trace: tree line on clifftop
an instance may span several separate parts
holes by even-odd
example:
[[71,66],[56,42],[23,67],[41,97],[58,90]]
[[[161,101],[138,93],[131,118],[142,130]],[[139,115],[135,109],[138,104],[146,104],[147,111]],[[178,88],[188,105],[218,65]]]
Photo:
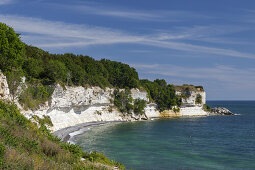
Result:
[[101,88],[112,87],[126,89],[136,88],[145,89],[148,93],[150,100],[156,102],[160,111],[170,109],[174,106],[181,104],[181,99],[175,93],[173,85],[167,84],[165,80],[160,80],[158,79],[153,81],[145,80],[139,80],[138,74],[136,70],[128,65],[120,62],[113,61],[106,59],[96,60],[88,56],[71,54],[72,53],[60,54],[51,54],[41,49],[26,44],[21,41],[18,34],[10,27],[3,23],[0,23],[0,70],[6,75],[11,93],[15,93],[23,76],[26,77],[27,88],[19,97],[21,103],[23,103],[26,108],[34,108],[38,106],[38,104],[45,102],[50,96],[52,92],[52,85],[58,83],[62,85],[77,86],[100,86]]

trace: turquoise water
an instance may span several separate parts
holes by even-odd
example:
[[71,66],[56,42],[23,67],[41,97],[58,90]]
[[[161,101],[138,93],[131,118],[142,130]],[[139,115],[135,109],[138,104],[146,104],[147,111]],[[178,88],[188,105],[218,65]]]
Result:
[[76,136],[75,142],[81,146],[87,151],[96,150],[103,153],[110,158],[121,162],[129,169],[144,169],[148,170],[153,169],[255,169],[255,101],[209,101],[208,104],[213,107],[218,106],[228,107],[232,112],[242,114],[237,116],[218,116],[191,118],[181,118],[149,121],[126,123],[122,123],[97,127],[82,135]]

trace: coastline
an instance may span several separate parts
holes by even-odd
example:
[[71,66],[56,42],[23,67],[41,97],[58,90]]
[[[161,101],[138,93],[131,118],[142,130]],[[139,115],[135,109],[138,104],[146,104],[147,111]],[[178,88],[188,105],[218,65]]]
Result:
[[108,124],[114,123],[127,122],[125,121],[93,121],[95,122],[90,122],[78,124],[74,126],[67,127],[53,132],[54,135],[61,139],[61,141],[72,143],[74,143],[70,140],[75,136],[81,134],[89,130],[90,130],[91,127],[95,127],[96,126]]

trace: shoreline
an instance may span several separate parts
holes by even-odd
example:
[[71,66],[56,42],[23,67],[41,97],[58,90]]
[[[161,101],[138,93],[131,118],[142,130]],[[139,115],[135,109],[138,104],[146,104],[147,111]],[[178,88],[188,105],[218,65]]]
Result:
[[81,134],[89,130],[90,130],[91,127],[102,125],[114,123],[127,122],[125,121],[96,121],[92,122],[89,122],[78,124],[74,126],[67,127],[53,132],[53,134],[59,138],[60,138],[61,141],[65,142],[74,143],[70,140],[75,136]]
[[[72,126],[57,130],[58,131],[53,132],[54,135],[64,142],[68,142],[74,144],[71,140],[73,137],[79,135],[88,131],[93,127],[100,126],[98,125],[103,125],[115,123],[120,123],[127,122],[129,121],[124,121],[119,120],[115,121],[96,121],[83,123]],[[200,116],[202,115],[197,116],[191,115],[193,116],[177,116],[174,118],[187,118],[202,117],[219,116],[223,116],[225,115],[212,114],[208,114],[210,115],[206,115]],[[149,120],[164,119],[170,119],[175,117],[154,117]],[[234,114],[231,116],[239,115],[241,114]]]

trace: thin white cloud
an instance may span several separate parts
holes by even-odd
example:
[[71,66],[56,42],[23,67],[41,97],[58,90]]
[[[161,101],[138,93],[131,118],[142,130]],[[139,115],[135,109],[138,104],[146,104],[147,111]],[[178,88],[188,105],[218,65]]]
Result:
[[14,0],[0,0],[0,5],[5,5],[10,4],[14,2]]
[[169,11],[161,10],[142,10],[128,9],[117,7],[107,7],[107,4],[97,3],[88,4],[87,2],[81,2],[81,4],[62,4],[50,3],[50,4],[63,9],[81,13],[85,14],[89,14],[107,17],[111,17],[124,19],[128,19],[146,21],[177,22],[192,19],[211,19],[214,17],[210,17],[205,15],[201,15],[194,12],[185,11],[173,10]]
[[255,55],[234,50],[230,49],[226,49],[213,47],[209,47],[200,45],[195,45],[182,42],[177,42],[174,40],[184,40],[186,39],[179,36],[174,35],[171,40],[162,37],[162,33],[154,35],[136,35],[125,32],[119,30],[85,25],[73,24],[66,23],[46,20],[36,18],[15,16],[11,15],[0,15],[0,21],[6,23],[11,26],[15,28],[16,31],[24,33],[22,37],[25,42],[41,47],[53,48],[74,47],[83,47],[93,45],[129,43],[134,44],[138,44],[170,49],[189,52],[220,55],[221,56],[227,56],[234,57],[255,59]]

